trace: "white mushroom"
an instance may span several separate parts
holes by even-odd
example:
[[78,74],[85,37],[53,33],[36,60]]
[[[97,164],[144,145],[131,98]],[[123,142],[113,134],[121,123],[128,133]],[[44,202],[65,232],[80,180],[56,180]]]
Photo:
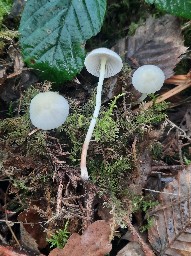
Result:
[[132,77],[132,83],[136,90],[137,90],[142,93],[142,95],[139,100],[139,101],[143,101],[146,98],[147,94],[154,93],[159,90],[161,89],[165,80],[165,76],[162,70],[158,67],[154,65],[144,65],[140,67],[134,72],[134,73]]
[[65,121],[69,113],[69,105],[67,100],[62,96],[55,92],[44,92],[38,94],[31,100],[29,112],[30,112],[30,118],[33,125],[40,129],[47,130],[49,130],[57,128],[62,125]]
[[81,177],[83,180],[87,180],[89,178],[87,169],[86,164],[87,151],[89,146],[89,144],[99,113],[101,105],[101,97],[102,87],[104,79],[115,75],[119,72],[120,72],[123,66],[122,60],[121,59],[119,55],[111,50],[106,48],[99,48],[92,51],[86,56],[85,61],[84,63],[88,72],[97,77],[99,77],[99,80],[97,88],[96,100],[96,104],[92,119],[82,148],[81,161],[80,168],[81,166]]

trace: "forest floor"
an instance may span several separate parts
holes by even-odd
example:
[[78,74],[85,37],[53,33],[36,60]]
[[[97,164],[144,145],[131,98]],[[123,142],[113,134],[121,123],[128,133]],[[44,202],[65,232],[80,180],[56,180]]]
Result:
[[[0,255],[15,256],[23,255],[80,256],[171,255],[191,255],[191,142],[191,76],[190,69],[191,61],[189,49],[191,40],[191,26],[189,21],[172,16],[159,13],[154,9],[145,9],[145,5],[130,4],[131,15],[126,16],[125,1],[108,1],[108,10],[101,32],[87,42],[87,51],[103,46],[111,48],[123,58],[124,66],[119,74],[104,81],[101,112],[88,150],[87,163],[90,179],[84,182],[80,176],[80,157],[83,143],[93,111],[97,79],[87,72],[85,68],[75,79],[59,86],[47,81],[41,81],[33,69],[27,67],[23,61],[17,32],[23,1],[15,1],[14,8],[4,18],[0,33],[0,205]],[[31,123],[29,116],[29,107],[31,100],[37,93],[51,90],[57,91],[69,100],[70,113],[65,123],[58,129],[47,131],[36,129]],[[141,65],[155,64],[163,70],[166,79],[163,88],[154,95],[149,95],[141,104],[136,103],[141,95],[131,84],[132,73]]]

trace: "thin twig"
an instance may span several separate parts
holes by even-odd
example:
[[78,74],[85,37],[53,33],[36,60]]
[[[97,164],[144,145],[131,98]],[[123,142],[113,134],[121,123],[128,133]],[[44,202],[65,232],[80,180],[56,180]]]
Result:
[[[167,118],[166,121],[167,122],[171,125],[172,128],[170,129],[171,131],[174,127],[175,128],[181,132],[182,133],[181,137],[182,136],[190,141],[191,141],[191,138],[187,136],[186,132],[174,123],[170,120]],[[170,131],[167,133],[169,134]]]
[[13,237],[20,248],[21,248],[21,246],[16,236],[11,227],[12,222],[8,221],[7,210],[7,195],[10,185],[11,184],[9,184],[6,190],[4,202],[5,202],[5,207],[4,205],[5,211],[5,222],[9,229]]
[[124,220],[126,223],[129,229],[135,240],[136,241],[139,243],[146,256],[155,256],[154,252],[152,250],[149,246],[149,245],[145,243],[145,242],[139,234],[137,230],[136,230],[132,224],[130,219],[128,215],[127,214],[124,218]]

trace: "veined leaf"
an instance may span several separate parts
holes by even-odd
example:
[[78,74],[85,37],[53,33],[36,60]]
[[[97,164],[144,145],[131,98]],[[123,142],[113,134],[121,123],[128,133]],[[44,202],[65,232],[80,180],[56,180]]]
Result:
[[179,16],[190,19],[191,17],[191,11],[190,13],[191,7],[191,1],[187,0],[146,0],[144,1],[150,4],[156,4],[156,5],[158,8],[167,12],[174,15]]
[[104,17],[106,6],[106,0],[28,0],[25,7],[22,17],[19,30],[21,35],[20,39],[24,60],[30,67],[40,70],[42,75],[45,79],[59,83],[73,78],[82,68],[85,55],[84,46],[86,40],[97,34],[100,30]]

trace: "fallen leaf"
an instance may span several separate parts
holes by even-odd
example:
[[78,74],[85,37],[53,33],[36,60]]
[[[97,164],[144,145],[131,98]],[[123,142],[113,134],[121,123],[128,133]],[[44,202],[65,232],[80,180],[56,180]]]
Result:
[[111,251],[112,246],[109,240],[110,232],[111,234],[110,226],[108,223],[102,220],[100,220],[95,222],[88,226],[88,227],[85,231],[80,237],[80,235],[76,233],[72,234],[64,248],[65,249],[60,249],[56,248],[50,252],[49,256],[84,256],[103,256]]
[[191,199],[190,201],[191,193],[191,164],[185,169],[184,169],[178,173],[175,179],[171,182],[169,182],[165,189],[160,193],[159,200],[160,204],[153,209],[151,215],[153,219],[153,224],[148,233],[150,243],[154,250],[155,250],[162,255],[183,256],[191,255]]
[[134,36],[129,38],[128,45],[128,49],[127,58],[134,61],[140,65],[151,64],[159,66],[165,74],[166,79],[170,77],[174,74],[173,70],[179,61],[181,60],[180,55],[184,54],[187,49],[183,43],[183,38],[181,34],[181,30],[179,21],[176,17],[169,15],[165,15],[165,16],[155,19],[151,17],[146,20],[146,25],[142,26],[137,29]]
[[129,242],[126,246],[119,251],[116,256],[145,256],[144,252],[142,250],[140,245],[136,242]]
[[[13,250],[15,249],[9,246],[5,247],[6,246],[0,246],[0,256],[33,256],[37,255],[35,254],[31,252],[30,252],[26,254],[24,252],[17,249],[18,250]],[[42,254],[37,254],[40,256],[45,256]]]
[[8,51],[7,51],[14,64],[14,73],[21,73],[23,69],[24,65],[23,59],[20,52],[16,47],[11,44],[8,49]]
[[126,54],[125,55],[125,61],[129,63],[130,62],[132,67],[136,68],[142,65],[148,64],[157,65],[162,69],[165,74],[166,79],[170,77],[174,74],[173,70],[177,64],[181,59],[181,55],[185,53],[187,49],[184,45],[184,43],[178,18],[170,15],[165,15],[157,19],[150,17],[147,19],[145,25],[139,27],[136,31],[134,36],[123,38],[112,48],[122,55]]
[[8,247],[0,246],[0,256],[27,256],[27,255],[22,253],[18,253],[12,250],[14,249],[12,247]]
[[18,219],[19,221],[23,222],[20,229],[22,245],[23,243],[25,246],[38,252],[38,248],[40,248],[41,249],[46,247],[48,243],[47,244],[46,237],[46,233],[41,223],[41,222],[45,220],[45,219],[40,216],[40,212],[32,208],[30,208],[26,210],[19,214]]

